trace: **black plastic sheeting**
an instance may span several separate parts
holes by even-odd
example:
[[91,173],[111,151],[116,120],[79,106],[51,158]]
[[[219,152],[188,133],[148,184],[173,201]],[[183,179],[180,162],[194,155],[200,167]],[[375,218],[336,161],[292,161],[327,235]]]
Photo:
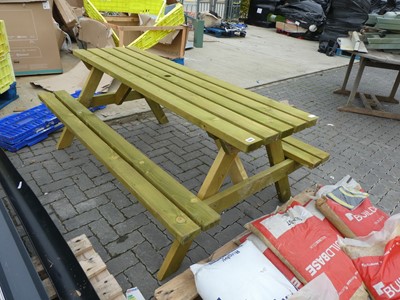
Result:
[[332,0],[324,28],[319,40],[320,42],[318,51],[331,56],[335,55],[335,50],[338,46],[336,41],[338,37],[347,37],[349,31],[359,31],[368,19],[368,15],[371,8],[371,0]]
[[389,1],[383,0],[372,0],[371,3],[371,13],[376,13],[374,14],[382,15],[386,13],[387,12],[399,12],[400,10],[400,1],[392,0],[387,0]]
[[[45,269],[53,284],[60,299],[67,299],[94,300],[99,299],[97,294],[73,253],[61,234],[40,202],[10,161],[4,151],[0,149],[0,182],[11,203],[20,219]],[[20,283],[22,288],[24,283]]]
[[321,5],[313,1],[309,0],[293,2],[278,6],[275,11],[275,14],[282,16],[291,21],[298,23],[300,27],[307,29],[312,25],[319,27],[325,23],[325,14]]

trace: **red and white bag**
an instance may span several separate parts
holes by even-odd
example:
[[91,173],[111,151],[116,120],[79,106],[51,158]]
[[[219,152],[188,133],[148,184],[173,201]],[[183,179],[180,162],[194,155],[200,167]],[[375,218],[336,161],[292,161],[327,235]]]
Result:
[[374,299],[400,299],[400,213],[391,217],[386,221],[382,230],[377,232],[374,232],[367,236],[355,239],[346,238],[338,240],[343,250],[349,255],[360,274],[364,282]]
[[372,232],[381,230],[385,222],[389,217],[386,213],[374,206],[371,202],[367,193],[363,192],[360,186],[355,180],[348,176],[347,180],[342,180],[336,185],[329,189],[325,187],[323,192],[318,191],[321,196],[316,202],[316,206],[337,229],[339,231],[346,237],[354,237],[365,236]]
[[341,250],[338,244],[338,237],[335,231],[329,226],[310,213],[307,209],[299,205],[294,205],[285,212],[268,215],[247,224],[246,227],[257,235],[288,267],[303,284],[305,284],[322,273],[325,273],[331,281],[341,299],[350,299],[354,296],[358,299],[367,299],[368,297],[358,273],[348,256]]

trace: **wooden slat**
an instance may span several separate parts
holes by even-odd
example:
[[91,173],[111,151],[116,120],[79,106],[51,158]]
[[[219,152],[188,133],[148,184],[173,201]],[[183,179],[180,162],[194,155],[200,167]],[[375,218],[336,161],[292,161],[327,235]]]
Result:
[[192,193],[167,173],[148,158],[139,150],[132,145],[105,123],[75,100],[67,93],[63,91],[55,93],[58,98],[69,110],[73,111],[76,115],[83,122],[94,132],[104,140],[116,153],[133,167],[154,186],[168,198],[184,212],[204,230],[214,226],[220,219],[220,215],[203,203]]
[[[206,98],[201,94],[195,92],[200,88],[195,85],[184,84],[186,81],[173,76],[159,68],[147,64],[134,59],[116,50],[111,52],[106,49],[92,49],[91,52],[110,63],[114,69],[118,66],[126,71],[150,82],[157,88],[161,88],[165,92],[169,92],[180,99],[180,103],[190,103],[195,107],[190,111],[185,112],[195,115],[197,110],[206,111],[214,115],[214,118],[219,118],[250,132],[254,135],[262,139],[276,136],[280,132],[284,132],[286,136],[293,131],[293,127],[286,124],[278,120],[268,118],[263,114],[258,113],[254,110],[249,113],[259,117],[260,123],[253,121],[237,112],[245,111],[247,108],[242,105],[241,107],[235,107],[235,102],[226,104],[226,99],[217,95],[209,96],[212,101]],[[271,128],[262,124],[267,122]],[[168,107],[168,103],[163,103],[164,106]],[[208,94],[212,93],[207,91]]]
[[314,168],[329,158],[329,154],[326,152],[313,146],[303,142],[293,137],[287,137],[282,140],[282,144],[285,156],[297,162],[310,168]]
[[46,92],[39,94],[39,97],[72,132],[79,138],[81,142],[99,161],[103,163],[107,168],[146,208],[155,217],[167,228],[172,235],[182,243],[192,239],[200,232],[200,227],[197,225],[186,215],[130,165],[116,152],[90,129],[61,103],[57,99],[54,94]]
[[[108,53],[126,62],[126,70],[134,72],[133,67],[138,68],[143,72],[148,73],[157,77],[159,81],[153,80],[154,84],[165,82],[162,86],[166,88],[170,87],[172,92],[175,90],[177,95],[192,103],[197,106],[216,114],[223,119],[236,123],[244,117],[243,123],[239,123],[244,128],[251,128],[256,135],[263,136],[267,126],[270,130],[277,131],[286,135],[291,134],[295,128],[302,126],[305,122],[302,120],[270,107],[262,105],[249,99],[231,92],[230,91],[200,80],[196,78],[195,80],[186,74],[166,65],[161,69],[158,63],[148,58],[145,60],[130,56],[124,51],[120,51],[116,48],[113,49],[104,49],[104,52]],[[120,60],[114,59],[115,62],[120,64]],[[190,93],[182,93],[182,91],[190,91]],[[256,131],[258,127],[260,132]],[[198,81],[194,83],[191,81]]]
[[204,81],[223,88],[226,92],[230,91],[234,93],[246,97],[244,98],[252,99],[262,104],[270,106],[271,108],[275,108],[293,116],[297,118],[301,118],[307,122],[311,122],[315,124],[317,117],[309,114],[303,111],[271,99],[253,92],[234,85],[226,82],[222,80],[212,77],[200,72],[186,67],[181,65],[174,66],[174,63],[152,54],[133,47],[127,47],[125,51],[133,51],[139,53],[140,55],[148,57],[159,62],[163,65],[167,65],[172,66],[181,71],[187,74],[187,78],[198,78]]
[[[189,121],[216,136],[224,140],[230,144],[244,152],[248,152],[257,149],[266,142],[264,140],[241,128],[231,123],[221,119],[206,111],[200,110],[194,105],[187,102],[183,102],[175,95],[156,87],[147,80],[141,78],[121,68],[117,68],[112,64],[107,62],[102,58],[90,52],[84,52],[84,59],[97,68],[107,71],[108,74],[125,84],[131,86],[134,81],[135,85],[135,90],[152,100],[157,102],[174,112],[184,117]],[[82,52],[76,52],[78,58]],[[269,138],[272,139],[277,138],[277,135]],[[195,116],[192,112],[196,112]]]
[[266,187],[280,180],[301,166],[290,159],[287,159],[271,167],[238,183],[233,186],[229,187],[215,195],[203,200],[203,201],[219,213],[233,206],[242,200],[252,195]]

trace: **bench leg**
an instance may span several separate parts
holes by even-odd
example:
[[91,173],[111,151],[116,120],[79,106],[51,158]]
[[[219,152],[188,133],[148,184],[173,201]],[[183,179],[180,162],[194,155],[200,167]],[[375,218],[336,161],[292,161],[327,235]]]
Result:
[[161,281],[176,271],[177,271],[181,264],[186,254],[192,243],[192,239],[185,244],[181,244],[178,240],[174,240],[173,244],[172,244],[170,249],[167,254],[167,255],[162,264],[158,273],[157,274],[157,279]]
[[[282,142],[279,140],[267,145],[266,146],[268,156],[270,163],[271,167],[285,160],[284,154],[282,146]],[[275,186],[277,191],[278,197],[280,201],[284,202],[290,199],[291,196],[289,180],[288,181],[288,176],[285,176],[285,177],[275,183]]]

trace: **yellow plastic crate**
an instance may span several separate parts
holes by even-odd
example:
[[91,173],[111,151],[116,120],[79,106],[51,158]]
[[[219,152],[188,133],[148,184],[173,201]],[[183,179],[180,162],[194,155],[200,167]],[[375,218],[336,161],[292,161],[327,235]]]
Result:
[[[98,21],[103,23],[107,23],[106,19],[105,19],[93,4],[90,0],[85,0],[83,1],[85,10],[87,14],[90,18]],[[116,46],[120,45],[119,44],[119,39],[116,33],[111,28],[112,32],[112,37]]]
[[[133,46],[145,50],[150,48],[157,44],[161,40],[166,36],[174,30],[149,30],[145,32],[130,44],[127,46]],[[157,20],[154,26],[176,26],[184,24],[185,20],[183,6],[182,4],[178,3],[169,13]]]
[[142,14],[142,13],[149,14],[158,15],[161,9],[165,2],[165,0],[91,0],[92,4],[96,7],[96,9],[100,11],[123,12]]
[[4,55],[10,51],[9,46],[7,34],[5,26],[5,22],[2,20],[0,20],[0,55]]
[[15,80],[15,78],[13,69],[12,64],[11,57],[9,53],[0,56],[0,94],[2,94],[7,91],[10,87],[10,86]]

